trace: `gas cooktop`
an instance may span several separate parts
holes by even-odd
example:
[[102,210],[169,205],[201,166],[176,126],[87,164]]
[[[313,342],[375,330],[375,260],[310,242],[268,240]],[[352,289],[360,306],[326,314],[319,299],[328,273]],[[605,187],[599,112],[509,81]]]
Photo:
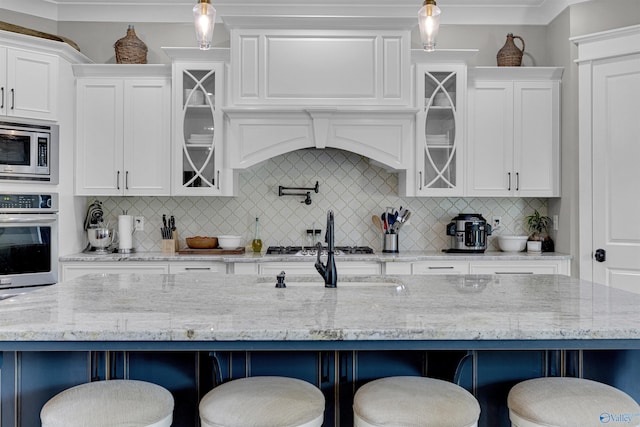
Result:
[[[269,246],[267,250],[266,254],[289,255],[308,256],[317,256],[317,247],[285,246]],[[337,255],[350,255],[373,254],[374,252],[372,248],[365,246],[336,246],[334,254]],[[322,248],[321,256],[327,253],[327,248],[326,246]]]

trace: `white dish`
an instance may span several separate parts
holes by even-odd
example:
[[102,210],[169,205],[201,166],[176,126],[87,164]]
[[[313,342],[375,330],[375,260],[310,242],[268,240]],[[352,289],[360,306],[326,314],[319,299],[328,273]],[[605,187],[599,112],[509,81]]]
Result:
[[242,237],[234,235],[223,235],[218,237],[218,244],[220,248],[225,249],[235,249],[241,246],[242,242]]
[[520,252],[525,249],[527,244],[528,236],[524,235],[498,235],[498,243],[501,250],[505,252]]

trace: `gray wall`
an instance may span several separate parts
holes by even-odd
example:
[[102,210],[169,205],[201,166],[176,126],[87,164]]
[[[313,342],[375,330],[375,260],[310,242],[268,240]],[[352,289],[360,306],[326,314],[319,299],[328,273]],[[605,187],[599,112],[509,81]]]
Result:
[[[479,49],[478,55],[471,60],[471,65],[480,65],[491,66],[496,65],[496,54],[505,43],[507,33],[513,33],[522,37],[526,44],[523,66],[541,66],[550,65],[546,45],[546,26],[476,26],[442,25],[438,45],[439,49]],[[83,53],[97,63],[115,63],[114,43],[126,34],[127,23],[75,22],[60,22],[58,26],[59,34],[75,41],[80,47]],[[193,25],[189,23],[131,23],[135,28],[137,36],[148,45],[148,63],[170,63],[169,59],[160,47],[176,47],[195,46]],[[215,28],[213,43],[215,47],[226,47],[230,46],[229,33],[223,23],[218,23]],[[412,45],[415,49],[420,47],[419,33],[417,29],[412,34]]]
[[571,22],[570,35],[571,37],[583,35],[634,25],[640,24],[640,0],[592,0],[571,6]]

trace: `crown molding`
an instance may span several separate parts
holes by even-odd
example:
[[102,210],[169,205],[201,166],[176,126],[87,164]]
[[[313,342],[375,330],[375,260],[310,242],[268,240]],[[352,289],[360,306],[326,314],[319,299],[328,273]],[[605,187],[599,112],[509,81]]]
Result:
[[[56,21],[112,22],[161,22],[172,23],[193,21],[191,10],[196,1],[180,0],[3,0],[3,8],[9,10]],[[417,12],[421,5],[421,0],[215,0],[211,3],[217,8],[217,21],[226,16],[311,16],[331,18],[336,16],[392,18],[417,18]],[[569,5],[589,0],[439,0],[439,5],[442,10],[442,25],[547,25]]]

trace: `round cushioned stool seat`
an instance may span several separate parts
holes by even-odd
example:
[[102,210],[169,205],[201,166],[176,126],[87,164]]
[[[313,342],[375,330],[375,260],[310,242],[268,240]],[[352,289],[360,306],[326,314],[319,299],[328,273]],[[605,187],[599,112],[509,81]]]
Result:
[[608,425],[640,426],[640,406],[628,395],[622,391],[608,385],[586,379],[563,377],[550,377],[529,380],[516,384],[509,392],[507,403],[509,410],[509,415],[513,426],[522,427],[602,427]]
[[201,401],[199,408],[202,427],[321,427],[324,417],[325,398],[321,391],[310,383],[300,380],[291,378],[271,376],[261,376],[244,378],[231,381],[218,386],[205,395]]
[[147,382],[132,380],[106,380],[82,384],[63,391],[52,398],[43,406],[40,415],[43,427],[84,427],[88,426],[97,427],[117,426],[138,427],[167,427],[171,425],[173,417],[174,401],[170,392],[161,386]]
[[354,398],[354,427],[392,426],[453,427],[469,427],[476,426],[480,415],[480,406],[473,395],[458,385],[448,382],[431,378],[404,376],[384,378],[372,381],[359,388]]

